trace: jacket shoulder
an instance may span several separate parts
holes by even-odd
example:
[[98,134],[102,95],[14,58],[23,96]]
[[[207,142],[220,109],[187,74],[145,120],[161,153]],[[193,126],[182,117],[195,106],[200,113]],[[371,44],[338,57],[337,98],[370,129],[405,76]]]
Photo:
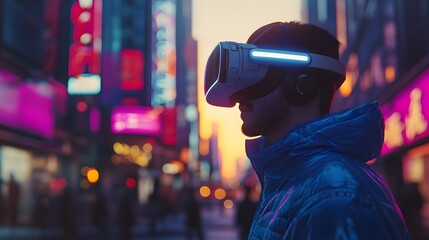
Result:
[[[333,155],[329,156],[315,157],[310,161],[311,167],[307,168],[309,173],[311,177],[307,177],[307,181],[310,181],[315,191],[323,191],[324,189],[337,188],[347,188],[345,189],[357,188],[362,182],[367,180],[361,176],[364,173],[357,174],[357,170],[361,168],[361,162],[353,162],[354,160],[344,160]],[[348,163],[344,161],[349,161]]]
[[407,231],[400,212],[388,188],[373,170],[364,163],[351,159],[344,160],[336,158],[322,157],[319,161],[313,175],[303,182],[303,194],[310,189],[310,193],[306,194],[307,198],[302,203],[291,225],[294,230],[288,233],[298,234],[298,232],[312,234],[309,236],[292,236],[298,239],[314,236],[327,236],[320,239],[334,239],[339,238],[354,239],[385,239],[385,236],[392,236],[388,239],[407,239]]

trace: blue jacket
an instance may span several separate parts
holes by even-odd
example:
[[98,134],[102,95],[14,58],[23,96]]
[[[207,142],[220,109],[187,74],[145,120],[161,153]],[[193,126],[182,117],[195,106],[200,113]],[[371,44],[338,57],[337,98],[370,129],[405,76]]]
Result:
[[249,239],[357,239],[369,239],[382,240],[393,239],[404,240],[409,238],[402,215],[390,191],[381,177],[366,162],[375,158],[379,155],[384,138],[384,121],[377,102],[372,102],[344,112],[327,116],[318,120],[293,129],[284,137],[269,146],[263,137],[246,141],[246,152],[261,182],[262,190],[258,209],[251,228]]

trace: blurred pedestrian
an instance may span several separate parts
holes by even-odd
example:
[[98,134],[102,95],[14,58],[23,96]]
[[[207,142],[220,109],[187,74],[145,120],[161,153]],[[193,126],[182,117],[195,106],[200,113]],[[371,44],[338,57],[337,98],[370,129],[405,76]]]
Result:
[[167,209],[167,205],[166,201],[162,195],[161,197],[161,192],[159,179],[155,177],[153,187],[153,191],[149,196],[148,201],[145,207],[145,213],[148,217],[149,221],[149,234],[152,235],[157,235],[158,231],[158,224],[164,217],[166,213]]
[[237,206],[236,217],[236,225],[239,227],[240,231],[240,239],[243,240],[247,240],[253,219],[254,216],[257,208],[257,202],[253,200],[251,196],[252,190],[251,186],[245,185],[244,188],[245,197],[242,200],[238,202]]
[[104,194],[100,188],[99,190],[95,190],[94,197],[90,207],[90,215],[92,222],[92,223],[96,230],[97,239],[102,239],[104,240],[107,234],[106,233],[107,228],[106,230],[107,219],[109,212],[107,200]]
[[58,198],[59,206],[59,213],[58,218],[59,216],[58,222],[59,222],[63,237],[61,238],[64,240],[74,240],[78,239],[77,231],[75,221],[75,210],[76,212],[75,203],[71,189],[67,184],[63,189]]
[[409,230],[410,234],[412,240],[421,240],[425,239],[423,232],[422,217],[421,215],[424,202],[423,196],[421,194],[418,187],[418,183],[406,183],[403,187],[400,199],[399,200],[400,206],[403,212],[404,219]]
[[331,102],[335,92],[345,80],[345,66],[339,60],[339,41],[327,31],[315,25],[296,22],[274,22],[257,29],[249,38],[247,43],[225,42],[219,43],[208,60],[205,77],[206,100],[213,105],[232,108],[238,102],[241,114],[243,134],[253,138],[246,141],[246,153],[257,173],[262,186],[260,201],[249,235],[250,239],[410,239],[400,211],[390,190],[382,178],[367,162],[379,156],[384,137],[384,120],[377,100],[336,114],[329,114]]
[[51,204],[49,196],[49,192],[43,192],[45,193],[40,193],[36,195],[35,196],[35,204],[33,210],[33,220],[32,218],[33,223],[37,228],[43,232],[48,227],[49,223],[49,212],[50,204]]
[[135,220],[136,216],[134,213],[135,209],[134,203],[135,203],[134,199],[134,195],[129,191],[125,190],[125,191],[122,195],[119,201],[119,216],[120,230],[121,240],[128,240],[132,238],[132,229],[135,223],[136,219]]
[[18,211],[20,200],[20,187],[18,183],[15,179],[15,177],[13,173],[12,174],[11,172],[10,177],[8,184],[8,193],[6,203],[6,207],[8,223],[11,227],[15,227],[17,225]]
[[5,206],[5,200],[3,192],[3,181],[0,177],[0,225],[3,225],[5,222],[6,217]]
[[201,212],[201,205],[197,198],[196,199],[194,188],[190,187],[185,190],[186,198],[185,203],[184,201],[185,206],[186,224],[186,233],[187,239],[191,240],[195,237],[200,240],[204,240],[204,235],[203,230]]

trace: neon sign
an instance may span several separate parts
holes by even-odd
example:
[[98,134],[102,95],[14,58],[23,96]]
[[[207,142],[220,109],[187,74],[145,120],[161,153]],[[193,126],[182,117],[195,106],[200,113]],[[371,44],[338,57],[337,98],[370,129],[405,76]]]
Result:
[[142,51],[137,49],[122,49],[120,55],[121,53],[121,89],[126,90],[139,90],[143,89],[144,83],[143,75],[144,65],[144,56]]
[[101,89],[101,79],[99,75],[93,74],[89,74],[81,73],[77,78],[71,77],[69,79],[67,88],[68,94],[73,95],[87,94],[88,95],[96,94],[100,93]]
[[402,133],[404,129],[404,125],[401,121],[401,115],[397,112],[396,112],[386,119],[385,120],[385,142],[384,142],[388,148],[394,148],[402,146],[404,144],[404,140],[402,134]]
[[113,133],[118,134],[142,134],[154,136],[158,136],[161,132],[161,128],[160,109],[155,109],[147,107],[141,106],[117,106],[112,110],[111,121],[111,129]]
[[422,113],[422,103],[421,101],[422,91],[418,88],[412,90],[410,96],[410,100],[409,111],[407,117],[405,118],[406,132],[406,137],[409,139],[413,139],[418,135],[426,131],[427,129],[427,122],[424,115]]
[[[71,10],[71,21],[73,25],[73,41],[69,48],[69,60],[68,75],[71,77],[69,81],[74,81],[79,78],[80,74],[86,73],[86,79],[100,79],[101,65],[101,42],[102,0],[80,0],[73,3]],[[88,77],[88,75],[97,75],[98,77],[94,78]],[[88,94],[88,90],[82,90],[82,94]],[[85,84],[80,83],[85,87]],[[91,83],[90,86],[94,84],[95,83]]]
[[[55,117],[53,111],[55,102],[62,102],[58,99],[54,100],[54,94],[52,86],[47,84],[32,82],[22,82],[12,85],[0,83],[0,125],[4,125],[13,128],[32,133],[51,140],[55,134]],[[4,76],[0,71],[0,78]]]
[[152,89],[153,89],[151,101],[152,106],[156,106],[163,105],[167,107],[172,107],[175,105],[176,93],[176,47],[175,38],[176,40],[175,31],[175,16],[176,6],[174,1],[170,0],[154,0],[152,10],[153,22],[152,27],[153,33],[152,56],[153,56],[152,81]]
[[424,103],[429,103],[429,69],[427,69],[408,87],[406,88],[392,101],[383,105],[381,109],[385,118],[385,138],[381,154],[384,155],[404,145],[410,144],[417,140],[429,135],[428,120],[429,122],[429,108],[425,108]]

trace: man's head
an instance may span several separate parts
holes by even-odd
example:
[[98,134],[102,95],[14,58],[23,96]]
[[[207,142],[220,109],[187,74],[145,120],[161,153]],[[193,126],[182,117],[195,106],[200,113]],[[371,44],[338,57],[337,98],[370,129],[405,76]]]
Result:
[[[338,83],[344,81],[344,76],[327,70],[321,69],[298,67],[297,68],[280,66],[273,66],[269,68],[263,80],[257,84],[242,91],[237,94],[253,98],[262,96],[270,92],[279,85],[282,85],[285,95],[291,103],[298,105],[305,104],[313,99],[317,95],[321,98],[320,113],[322,115],[329,113],[330,105]],[[247,43],[253,44],[261,48],[265,48],[283,50],[292,50],[300,52],[308,52],[330,57],[336,59],[340,58],[338,52],[339,44],[338,40],[327,31],[314,25],[295,22],[275,22],[266,25],[256,30],[249,38]]]
[[[269,67],[263,80],[234,94],[233,99],[240,104],[241,116],[243,120],[243,133],[249,136],[265,135],[274,140],[297,125],[328,113],[335,90],[339,87],[338,82],[344,81],[344,76],[334,72],[322,69],[314,68],[283,66],[274,65]],[[259,48],[305,52],[326,56],[337,59],[339,43],[335,37],[325,30],[313,25],[294,22],[283,23],[276,22],[264,26],[255,31],[249,38],[247,43],[254,44]]]

